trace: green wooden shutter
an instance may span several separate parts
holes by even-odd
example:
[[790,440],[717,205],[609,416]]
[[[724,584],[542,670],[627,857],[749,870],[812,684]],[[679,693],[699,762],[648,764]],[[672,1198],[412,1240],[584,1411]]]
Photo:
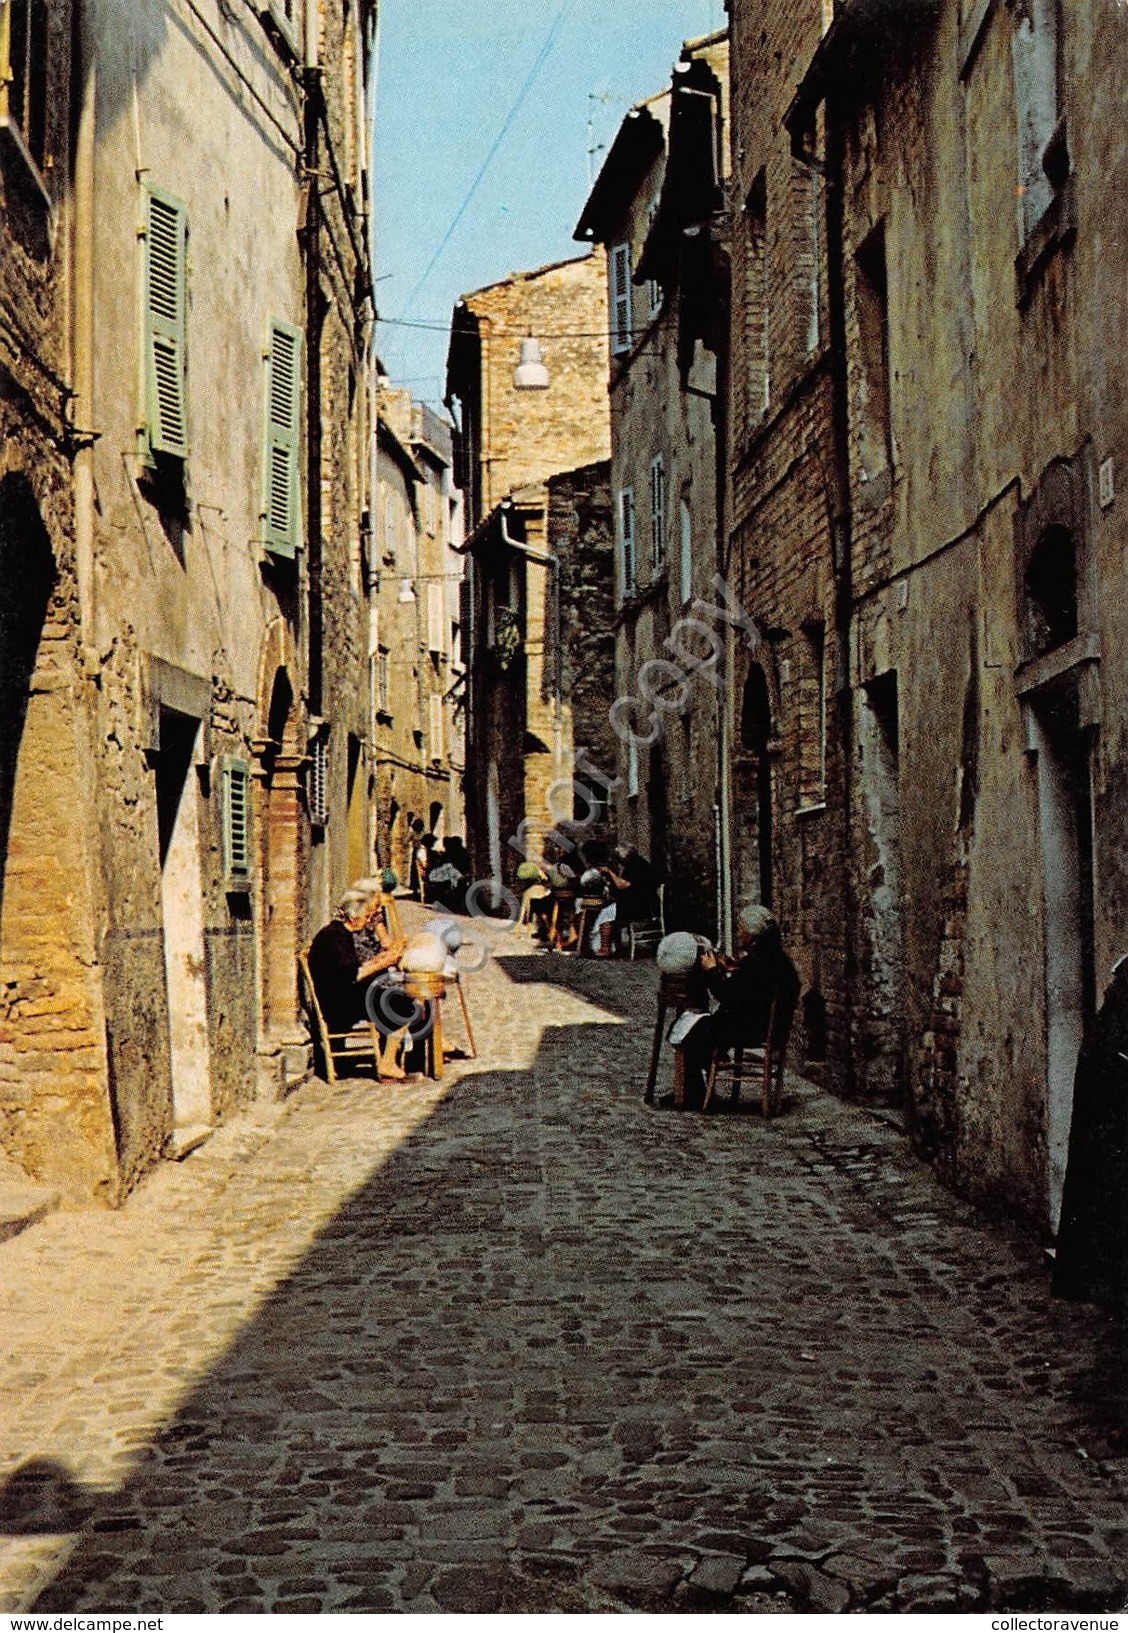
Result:
[[275,554],[294,557],[300,543],[300,510],[298,472],[302,331],[279,320],[271,320],[266,355],[266,387],[263,488],[264,543]]
[[250,768],[247,762],[237,757],[225,756],[221,762],[222,786],[222,818],[225,880],[229,889],[237,889],[249,883],[251,871],[250,803]]
[[145,271],[146,423],[150,451],[184,459],[188,456],[186,385],[187,357],[187,216],[184,204],[162,191],[150,188],[146,193],[145,220]]

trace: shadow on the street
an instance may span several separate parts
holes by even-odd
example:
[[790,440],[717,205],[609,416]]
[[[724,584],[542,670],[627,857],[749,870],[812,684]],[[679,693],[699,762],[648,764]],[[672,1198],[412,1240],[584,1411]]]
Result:
[[[961,1572],[985,1584],[987,1536],[1014,1499],[996,1500],[978,1448],[930,1450],[950,1405],[949,1438],[967,1401],[945,1402],[929,1365],[941,1351],[971,1399],[1002,1409],[989,1437],[1000,1470],[1029,1460],[1030,1433],[1083,1437],[1101,1409],[1088,1384],[1106,1365],[1097,1323],[1050,1305],[1031,1281],[1017,1339],[992,1333],[993,1376],[972,1378],[973,1340],[1010,1258],[994,1239],[953,1225],[942,1249],[958,1290],[906,1263],[905,1304],[888,1307],[857,1277],[878,1222],[855,1196],[826,1235],[832,1174],[812,1181],[802,1116],[757,1127],[755,1116],[708,1118],[650,1113],[637,1104],[647,1049],[642,1027],[589,1024],[545,1029],[533,1070],[469,1073],[339,1212],[158,1437],[117,1492],[80,1490],[64,1467],[28,1462],[0,1490],[0,1534],[74,1531],[75,1549],[34,1610],[115,1609],[176,1612],[654,1610],[699,1608],[691,1574],[704,1557],[760,1562],[811,1550],[822,1510],[879,1512],[883,1560],[958,1516]],[[614,1010],[601,970],[576,961],[504,960],[515,979],[551,980]],[[1038,1576],[1035,1538],[1017,1530],[1008,1551],[1030,1556],[1029,1608],[1092,1604],[1094,1595]],[[854,1609],[896,1592],[896,1570],[866,1564],[851,1590]],[[1056,1372],[1035,1374],[1021,1345],[1039,1340],[1056,1353]],[[804,1592],[782,1566],[773,1587],[802,1609]],[[927,1177],[938,1230],[945,1230],[943,1194]],[[926,1461],[908,1475],[897,1438]],[[709,1607],[742,1608],[731,1588]],[[945,1485],[923,1472],[941,1458]]]
[[611,961],[550,952],[525,954],[502,951],[498,958],[508,978],[516,984],[557,987],[580,996],[610,1013],[624,1016],[638,1012],[641,1003],[651,1012],[659,984],[656,969],[652,962]]

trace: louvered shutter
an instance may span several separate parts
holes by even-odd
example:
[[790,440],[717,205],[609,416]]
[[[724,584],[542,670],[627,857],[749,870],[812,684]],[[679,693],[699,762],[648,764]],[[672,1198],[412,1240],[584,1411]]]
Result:
[[222,815],[225,877],[228,889],[236,890],[249,883],[251,871],[250,815],[250,769],[247,761],[227,755],[221,762],[222,782]]
[[611,349],[617,355],[627,351],[631,344],[631,248],[627,242],[613,246],[611,266],[612,298],[612,326]]
[[146,195],[145,252],[146,404],[147,433],[150,451],[184,459],[188,453],[186,387],[187,217],[185,207],[170,195],[150,189]]
[[444,711],[442,694],[433,691],[429,698],[429,738],[428,751],[432,761],[442,761],[445,752],[444,737]]
[[264,538],[267,548],[276,554],[293,557],[300,543],[300,513],[298,472],[302,331],[279,320],[271,320],[267,353],[263,497]]
[[432,583],[427,586],[427,610],[428,650],[438,655],[446,650],[445,629],[445,599],[443,585]]

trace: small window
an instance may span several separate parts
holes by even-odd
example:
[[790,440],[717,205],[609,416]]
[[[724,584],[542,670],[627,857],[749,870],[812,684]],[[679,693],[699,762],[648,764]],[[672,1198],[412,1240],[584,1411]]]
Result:
[[1027,650],[1034,656],[1041,656],[1074,639],[1079,631],[1077,555],[1073,537],[1063,527],[1051,526],[1043,535],[1031,553],[1024,578]]
[[630,350],[632,335],[631,292],[631,251],[629,243],[620,243],[613,247],[611,257],[611,348],[613,355],[620,355]]
[[628,597],[634,594],[637,576],[635,533],[635,510],[633,489],[628,488],[621,491],[619,507],[619,535],[621,580],[623,597]]
[[145,417],[146,434],[149,453],[184,460],[188,454],[186,385],[187,381],[187,218],[185,206],[170,194],[150,187],[144,197],[143,263],[144,267]]
[[309,769],[308,796],[309,818],[312,826],[327,827],[329,819],[328,794],[329,788],[329,745],[327,736],[322,731],[313,742]]
[[651,567],[656,572],[660,571],[666,560],[666,479],[663,456],[659,454],[652,460],[650,476],[651,520]]
[[300,513],[298,472],[302,336],[300,330],[278,320],[271,321],[266,361],[265,424],[263,467],[265,543],[274,554],[293,557],[300,545]]
[[48,32],[48,10],[46,0],[0,0],[0,124],[16,132],[27,156],[39,172],[44,169],[46,156]]
[[888,294],[884,224],[880,223],[857,250],[855,259],[859,370],[856,388],[857,427],[860,462],[864,480],[870,480],[891,465],[890,387]]
[[768,410],[771,398],[770,371],[769,312],[767,269],[766,173],[761,169],[748,194],[745,205],[744,257],[745,261],[745,345],[747,422],[754,426]]
[[1012,43],[1013,72],[1016,106],[1018,187],[1017,192],[1020,241],[1024,243],[1053,200],[1053,186],[1046,169],[1045,156],[1057,125],[1058,29],[1057,0],[1032,0],[1016,10]]
[[250,831],[250,767],[244,759],[226,755],[221,761],[222,821],[225,881],[229,890],[238,890],[249,885],[251,872]]

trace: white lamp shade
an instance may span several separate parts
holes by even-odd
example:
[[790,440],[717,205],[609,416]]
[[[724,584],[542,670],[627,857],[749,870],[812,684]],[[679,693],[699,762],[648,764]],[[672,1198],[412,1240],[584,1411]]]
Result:
[[513,380],[514,388],[524,390],[542,390],[549,388],[550,380],[548,371],[543,359],[539,342],[532,336],[522,339],[519,362],[514,372]]
[[400,589],[397,598],[398,604],[408,604],[413,603],[416,599],[415,592],[409,579],[405,578],[401,582]]

